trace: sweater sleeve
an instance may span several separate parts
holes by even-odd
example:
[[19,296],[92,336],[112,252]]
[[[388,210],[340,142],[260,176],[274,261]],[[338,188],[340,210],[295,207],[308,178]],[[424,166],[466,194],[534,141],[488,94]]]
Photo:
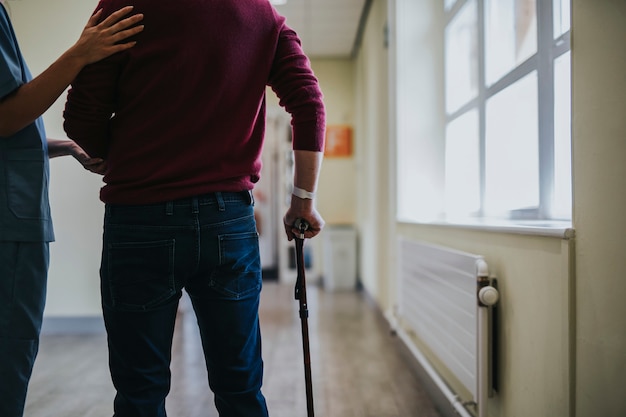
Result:
[[276,53],[269,80],[269,85],[279,98],[279,103],[290,114],[293,132],[293,146],[294,150],[323,151],[325,136],[325,110],[322,93],[317,80],[312,71],[309,60],[302,50],[301,43],[296,33],[284,24],[279,35]]
[[73,82],[68,92],[64,113],[64,129],[67,135],[84,149],[91,157],[107,158],[111,118],[115,111],[115,88],[117,72],[116,59],[108,59],[85,67]]
[[[64,129],[69,138],[73,140],[78,144],[92,157],[107,158],[110,138],[110,125],[115,112],[116,98],[116,86],[125,53],[118,53],[98,62],[85,66],[72,83],[68,92],[64,112]],[[102,21],[115,10],[115,1],[105,1],[101,0],[96,10],[103,9]]]

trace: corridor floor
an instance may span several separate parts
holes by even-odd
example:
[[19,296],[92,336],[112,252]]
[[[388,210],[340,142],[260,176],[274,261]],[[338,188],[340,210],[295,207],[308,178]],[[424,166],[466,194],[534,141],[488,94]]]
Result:
[[[397,343],[376,308],[358,292],[328,292],[311,285],[307,290],[310,315],[309,321],[313,388],[316,417],[440,417],[433,404],[399,351]],[[26,412],[26,417],[106,417],[112,415],[112,401],[114,394],[107,367],[106,335],[102,334],[89,335],[42,335],[40,351],[31,382]],[[298,303],[293,296],[293,286],[264,281],[261,305],[261,321],[265,367],[264,393],[267,399],[271,417],[306,417],[306,401]],[[172,389],[166,404],[169,417],[218,417],[209,391],[199,337],[193,312],[184,306],[177,323],[172,362]]]

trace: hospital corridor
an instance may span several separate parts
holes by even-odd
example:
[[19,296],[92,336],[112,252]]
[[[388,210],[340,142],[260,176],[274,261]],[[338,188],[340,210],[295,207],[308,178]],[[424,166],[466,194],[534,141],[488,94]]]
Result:
[[[267,0],[298,34],[322,93],[326,114],[324,158],[313,202],[326,223],[320,234],[304,242],[312,394],[316,417],[626,417],[626,191],[626,0]],[[50,161],[50,204],[56,240],[50,244],[50,266],[41,341],[27,397],[25,417],[112,417],[115,392],[110,376],[99,281],[105,207],[99,196],[104,181],[68,157]],[[260,314],[264,368],[262,389],[271,417],[308,417],[301,314],[293,291],[298,277],[295,243],[286,239],[283,220],[294,194],[293,122],[270,87],[263,98],[263,77],[258,92],[262,105],[252,113],[266,116],[261,175],[252,192],[254,209],[263,273]],[[42,72],[80,33],[98,0],[7,0],[6,6],[22,51],[34,75]],[[194,312],[185,294],[179,305],[172,355],[172,385],[165,405],[170,417],[217,417]],[[63,124],[65,93],[44,115],[47,137],[66,140]],[[251,210],[249,236],[255,239]],[[170,0],[181,8],[188,0]]]

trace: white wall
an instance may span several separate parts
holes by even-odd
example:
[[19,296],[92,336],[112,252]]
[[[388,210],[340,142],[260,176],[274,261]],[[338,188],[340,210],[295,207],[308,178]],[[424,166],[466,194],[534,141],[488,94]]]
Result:
[[[100,261],[103,206],[98,197],[101,181],[100,177],[87,172],[70,157],[52,159],[50,199],[57,240],[51,246],[51,260],[47,306],[45,314],[47,319],[63,317],[73,318],[100,317],[99,279],[98,272]],[[29,0],[9,2],[13,23],[23,53],[34,76],[40,73],[78,39],[81,31],[97,4],[97,0]],[[325,159],[321,175],[318,208],[329,225],[355,223],[356,170],[354,157]],[[338,60],[315,60],[311,63],[325,95],[328,123],[354,125],[354,91],[353,76],[354,64],[351,59]],[[65,99],[65,93],[44,116],[48,136],[52,138],[66,138],[62,126],[62,115]],[[268,108],[279,105],[271,90],[268,94]],[[321,254],[322,238],[311,241],[316,253]],[[321,260],[319,255],[315,260],[319,271]],[[280,220],[284,213],[275,213]]]
[[[98,272],[100,257],[103,206],[98,197],[101,181],[99,177],[84,170],[73,158],[66,157],[51,160],[51,171],[50,200],[57,241],[51,245],[51,259],[46,316],[101,316],[100,308]],[[21,49],[32,73],[35,77],[44,70],[77,40],[84,26],[97,4],[95,0],[31,0],[9,2],[12,20]],[[49,110],[44,116],[48,138],[66,139],[62,126],[62,113],[65,100],[64,94]]]

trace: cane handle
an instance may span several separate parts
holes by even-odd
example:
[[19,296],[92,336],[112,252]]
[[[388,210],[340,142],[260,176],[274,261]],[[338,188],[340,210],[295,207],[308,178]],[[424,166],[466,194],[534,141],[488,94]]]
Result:
[[308,222],[303,219],[299,218],[295,221],[294,225],[300,232],[300,239],[304,239],[304,233],[307,229],[308,231],[309,226]]

